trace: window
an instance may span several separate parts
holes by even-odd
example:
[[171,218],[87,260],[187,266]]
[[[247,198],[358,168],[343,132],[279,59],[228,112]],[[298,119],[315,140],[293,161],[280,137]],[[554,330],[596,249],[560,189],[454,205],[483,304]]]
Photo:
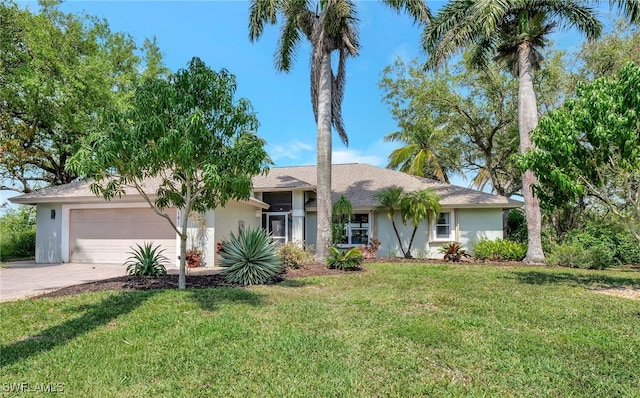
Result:
[[433,239],[442,241],[443,240],[456,240],[452,237],[453,215],[451,212],[445,212],[439,214],[435,224],[433,228]]
[[345,236],[341,243],[347,245],[367,245],[369,241],[369,214],[353,214],[349,223],[345,225]]

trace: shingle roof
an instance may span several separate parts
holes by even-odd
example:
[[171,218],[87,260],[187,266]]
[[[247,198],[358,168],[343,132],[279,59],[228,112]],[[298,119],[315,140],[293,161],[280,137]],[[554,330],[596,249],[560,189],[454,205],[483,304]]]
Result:
[[[434,189],[441,197],[441,205],[445,207],[477,207],[510,208],[520,207],[524,203],[500,196],[415,176],[389,169],[381,168],[365,164],[353,163],[355,164],[337,164],[332,166],[332,197],[335,201],[340,195],[344,195],[351,201],[353,208],[369,208],[379,205],[373,196],[385,189],[396,186],[402,188],[406,191],[413,191],[428,188]],[[254,190],[260,192],[281,190],[316,189],[316,166],[296,166],[294,167],[280,167],[272,168],[267,175],[258,176],[254,178]]]
[[[523,206],[522,202],[495,195],[411,175],[398,171],[376,167],[371,165],[354,163],[355,164],[337,164],[332,166],[333,199],[335,200],[341,195],[348,197],[354,208],[373,208],[379,204],[373,197],[384,189],[395,186],[411,191],[432,188],[441,196],[441,205],[445,207],[474,207],[513,208]],[[316,166],[273,167],[267,175],[254,176],[254,191],[259,192],[285,190],[316,190]],[[75,182],[68,184],[51,187],[9,199],[15,203],[31,204],[42,203],[92,201],[102,201],[90,191],[90,182]],[[123,199],[140,200],[138,193],[132,188],[127,188]],[[149,192],[155,192],[159,181],[149,180],[146,184]],[[252,204],[259,206],[263,203],[252,198]]]
[[[93,194],[90,189],[91,181],[79,181],[58,186],[53,186],[9,199],[11,202],[21,204],[54,203],[104,202],[104,199]],[[143,200],[141,196],[135,188],[131,187],[124,188],[125,194],[120,198],[125,202],[138,202]],[[145,180],[144,187],[145,192],[151,197],[155,197],[152,193],[156,192],[161,181],[159,178]],[[246,202],[254,206],[262,208],[267,208],[270,206],[252,197]]]

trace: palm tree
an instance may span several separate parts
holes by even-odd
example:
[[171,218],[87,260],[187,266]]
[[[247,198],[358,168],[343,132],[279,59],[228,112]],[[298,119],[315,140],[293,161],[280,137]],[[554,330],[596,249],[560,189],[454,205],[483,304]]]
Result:
[[345,238],[345,228],[352,218],[353,210],[352,204],[348,198],[343,195],[341,195],[332,206],[333,219],[332,228],[332,243],[337,244],[342,243]]
[[417,230],[420,223],[426,219],[430,224],[440,212],[440,197],[433,189],[426,189],[422,190],[405,193],[400,200],[400,207],[404,224],[410,221],[414,226],[408,247],[404,254],[405,258],[412,258],[411,251],[411,247]]
[[399,142],[407,144],[394,150],[389,156],[388,168],[396,169],[404,172],[408,174],[435,179],[442,182],[449,182],[448,174],[452,168],[443,163],[441,159],[445,158],[442,153],[445,149],[443,143],[445,139],[443,132],[439,130],[434,129],[428,121],[416,124],[410,129],[406,129],[388,134],[383,139],[388,142]]
[[[633,24],[640,24],[640,0],[607,0],[611,8],[615,6],[619,9],[624,16],[628,18],[629,22]],[[602,0],[594,0],[595,3],[598,4],[602,2]]]
[[400,208],[400,201],[403,195],[403,189],[399,187],[391,187],[377,193],[373,198],[380,204],[376,208],[376,210],[386,212],[391,221],[392,225],[402,253],[406,257],[406,252],[404,251],[402,241],[396,226],[394,218],[396,208]]
[[[549,34],[557,27],[565,28],[574,27],[591,39],[597,38],[602,30],[602,25],[596,17],[593,9],[576,0],[485,0],[481,1],[461,0],[451,0],[425,29],[422,39],[424,48],[430,54],[427,66],[435,68],[452,55],[462,49],[471,49],[474,63],[480,66],[485,65],[492,59],[505,62],[519,80],[518,103],[518,120],[520,144],[520,151],[523,153],[532,147],[530,132],[537,126],[538,114],[536,97],[533,87],[533,71],[538,68],[542,59],[539,50],[547,44]],[[532,171],[528,170],[523,175],[523,193],[528,226],[528,251],[524,261],[533,264],[545,263],[541,242],[541,214],[538,200],[532,193],[531,186],[537,181]]]
[[[276,24],[279,16],[283,21],[275,57],[275,65],[278,70],[288,72],[291,67],[295,52],[303,36],[309,41],[312,48],[310,72],[311,78],[311,101],[317,125],[317,237],[316,258],[322,261],[326,257],[331,238],[331,130],[333,125],[344,144],[348,145],[348,139],[341,115],[341,107],[346,77],[345,70],[347,56],[357,56],[359,44],[357,30],[357,15],[355,3],[349,0],[320,0],[316,2],[309,0],[251,0],[249,12],[249,36],[253,42],[262,35],[265,24]],[[383,0],[385,4],[399,12],[404,10],[412,17],[415,23],[426,23],[430,18],[430,12],[423,0]],[[338,63],[335,75],[332,69],[331,54],[337,52]]]

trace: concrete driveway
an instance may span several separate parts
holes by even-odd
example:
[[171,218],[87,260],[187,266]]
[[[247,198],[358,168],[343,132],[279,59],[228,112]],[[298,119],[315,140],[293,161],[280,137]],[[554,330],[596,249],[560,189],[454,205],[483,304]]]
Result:
[[12,300],[27,297],[48,291],[78,284],[126,275],[126,267],[121,264],[85,264],[75,263],[53,264],[36,264],[32,262],[10,262],[0,269],[0,301]]

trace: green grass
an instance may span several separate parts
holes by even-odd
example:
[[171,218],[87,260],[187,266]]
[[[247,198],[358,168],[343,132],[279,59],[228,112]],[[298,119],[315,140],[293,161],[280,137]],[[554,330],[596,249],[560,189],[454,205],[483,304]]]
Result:
[[157,396],[185,397],[308,396],[640,396],[640,301],[594,294],[589,288],[605,286],[640,286],[640,273],[631,271],[593,271],[542,268],[412,264],[368,264],[369,271],[293,280],[274,286],[177,291],[105,292],[0,304],[1,383],[62,383],[68,396],[106,397]]

